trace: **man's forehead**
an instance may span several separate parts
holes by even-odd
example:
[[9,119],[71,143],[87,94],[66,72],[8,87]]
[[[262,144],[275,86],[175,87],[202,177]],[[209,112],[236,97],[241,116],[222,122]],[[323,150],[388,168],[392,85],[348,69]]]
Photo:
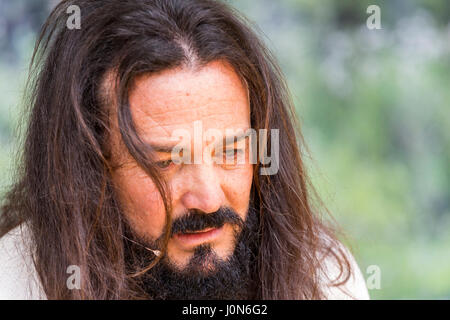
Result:
[[226,65],[216,62],[197,70],[179,68],[165,71],[155,75],[145,76],[138,78],[129,98],[132,115],[137,127],[141,134],[168,140],[172,136],[174,131],[182,129],[194,133],[196,127],[195,123],[201,122],[203,131],[214,129],[220,131],[224,134],[227,129],[237,130],[249,128],[250,122],[250,110],[247,92],[240,79],[235,72]]

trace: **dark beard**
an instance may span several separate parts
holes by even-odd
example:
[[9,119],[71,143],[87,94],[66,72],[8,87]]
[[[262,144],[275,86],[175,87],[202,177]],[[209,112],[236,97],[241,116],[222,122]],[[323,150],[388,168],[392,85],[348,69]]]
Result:
[[[236,245],[233,253],[225,260],[221,259],[214,251],[209,244],[204,244],[197,247],[187,266],[179,270],[165,257],[145,274],[136,279],[137,285],[150,299],[178,300],[217,299],[225,300],[234,299],[239,300],[254,299],[256,295],[256,258],[259,245],[257,228],[259,220],[257,213],[253,210],[249,210],[246,220],[242,223],[240,231],[235,232]],[[147,251],[128,242],[128,250],[132,245],[134,262],[138,258],[140,267],[145,267],[142,262],[148,262],[155,257]],[[176,230],[178,225],[174,225]]]

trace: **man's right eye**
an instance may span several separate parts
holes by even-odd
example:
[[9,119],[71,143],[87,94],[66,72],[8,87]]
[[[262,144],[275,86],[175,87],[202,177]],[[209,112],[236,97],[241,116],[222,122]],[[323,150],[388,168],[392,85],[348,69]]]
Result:
[[166,160],[156,162],[156,165],[161,169],[166,169],[170,167],[173,163],[174,162],[170,159]]

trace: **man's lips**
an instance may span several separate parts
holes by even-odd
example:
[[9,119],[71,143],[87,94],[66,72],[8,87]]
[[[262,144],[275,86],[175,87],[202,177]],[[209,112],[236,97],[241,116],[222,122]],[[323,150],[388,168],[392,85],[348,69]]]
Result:
[[223,227],[218,228],[207,228],[200,231],[191,232],[187,233],[178,233],[174,235],[174,239],[178,242],[183,246],[194,246],[202,243],[207,241],[211,241],[219,237],[222,232]]

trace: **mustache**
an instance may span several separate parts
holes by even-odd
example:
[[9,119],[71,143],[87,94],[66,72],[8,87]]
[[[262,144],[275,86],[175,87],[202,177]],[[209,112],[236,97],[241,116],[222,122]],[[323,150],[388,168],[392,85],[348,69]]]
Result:
[[218,210],[212,213],[206,213],[200,210],[196,209],[188,210],[188,213],[176,219],[172,222],[172,226],[171,235],[172,236],[178,233],[183,233],[200,231],[207,228],[220,228],[226,223],[232,224],[241,227],[244,225],[244,220],[232,209],[228,207],[220,207]]

